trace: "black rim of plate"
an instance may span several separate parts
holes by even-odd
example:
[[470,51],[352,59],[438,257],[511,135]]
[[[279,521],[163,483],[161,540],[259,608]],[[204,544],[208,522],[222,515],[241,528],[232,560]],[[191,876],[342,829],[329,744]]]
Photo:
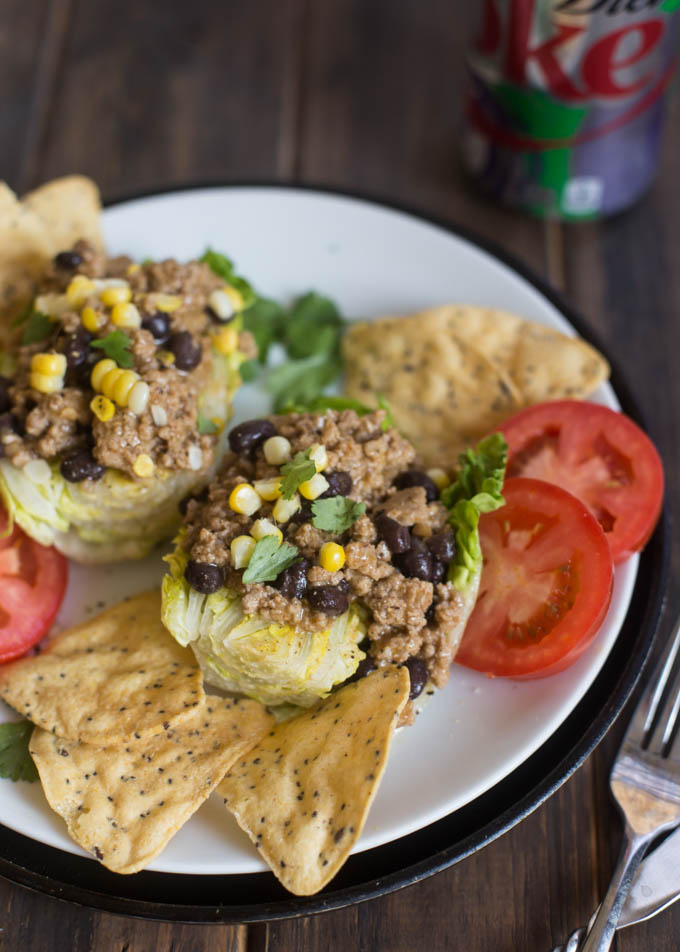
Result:
[[[112,873],[95,861],[56,849],[0,826],[0,876],[47,895],[108,912],[136,917],[179,922],[210,923],[258,922],[319,913],[375,898],[415,883],[458,862],[498,837],[538,807],[576,770],[603,737],[629,697],[650,654],[662,607],[668,562],[669,538],[668,516],[666,510],[640,559],[639,569],[627,616],[610,654],[592,686],[563,724],[535,753],[500,782],[466,806],[421,830],[351,857],[326,889],[312,897],[294,897],[287,893],[271,873],[208,876],[144,872],[128,877]],[[584,320],[548,285],[503,250],[463,228],[399,203],[374,198],[354,191],[296,183],[251,181],[198,183],[130,194],[109,203],[107,207],[140,198],[206,188],[284,188],[349,198],[382,208],[389,208],[434,225],[479,247],[515,271],[556,307],[585,339],[604,350]],[[611,381],[625,413],[643,424],[636,402],[617,368],[612,366]]]

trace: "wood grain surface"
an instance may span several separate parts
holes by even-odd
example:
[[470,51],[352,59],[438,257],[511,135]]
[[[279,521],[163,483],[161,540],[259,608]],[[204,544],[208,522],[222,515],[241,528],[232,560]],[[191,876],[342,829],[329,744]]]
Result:
[[[608,222],[567,227],[541,223],[498,208],[478,197],[465,181],[456,159],[465,50],[476,5],[440,0],[325,0],[239,0],[120,4],[111,0],[5,0],[0,9],[0,176],[20,192],[56,175],[80,170],[98,180],[105,198],[189,181],[291,179],[355,188],[455,220],[507,249],[562,290],[596,330],[634,391],[667,467],[670,510],[680,502],[680,376],[675,365],[680,348],[680,192],[676,184],[680,147],[680,102],[674,102],[659,178],[638,206]],[[50,899],[0,880],[0,952],[157,952],[288,952],[292,950],[546,952],[588,918],[605,889],[618,850],[619,824],[607,793],[607,774],[623,727],[623,717],[581,769],[544,805],[506,835],[448,871],[381,899],[320,916],[249,927],[170,925],[113,916]],[[614,942],[617,952],[675,952],[680,946],[680,904],[648,923],[620,933]],[[666,624],[680,607],[677,582],[669,593]],[[671,578],[680,579],[680,544],[675,536]]]

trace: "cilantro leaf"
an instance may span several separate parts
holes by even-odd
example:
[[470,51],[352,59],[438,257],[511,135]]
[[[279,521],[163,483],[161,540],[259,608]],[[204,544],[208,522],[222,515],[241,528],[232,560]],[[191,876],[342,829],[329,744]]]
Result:
[[210,419],[206,417],[201,413],[199,411],[197,419],[197,428],[200,435],[211,435],[218,432],[218,426]]
[[233,263],[227,256],[208,248],[199,260],[209,266],[211,270],[239,292],[244,300],[243,308],[245,309],[252,305],[256,298],[253,288],[247,280],[236,274]]
[[243,382],[248,382],[254,379],[256,375],[256,365],[254,360],[248,360],[239,365],[238,372]]
[[131,368],[133,365],[133,358],[130,349],[130,339],[128,335],[120,330],[116,330],[105,337],[91,342],[92,347],[102,349],[108,358],[113,359],[121,368]]
[[318,529],[335,533],[343,533],[348,529],[362,516],[366,509],[366,504],[362,502],[357,502],[347,497],[341,496],[336,496],[324,499],[317,499],[312,502],[313,524]]
[[261,364],[266,363],[270,346],[280,338],[282,330],[285,314],[283,307],[276,302],[267,298],[258,297],[251,306],[242,312],[243,327],[252,333],[255,339],[258,351],[258,358]]
[[283,341],[291,358],[300,359],[319,354],[328,354],[338,351],[343,322],[335,305],[330,299],[315,292],[311,291],[296,300],[290,310],[284,326]]
[[25,345],[36,343],[45,339],[52,333],[53,323],[49,316],[39,311],[33,311],[27,319],[22,338],[22,344]]
[[247,567],[242,578],[244,584],[274,581],[282,571],[293,563],[298,557],[298,548],[285,542],[279,543],[277,537],[273,535],[268,535],[257,541]]
[[11,326],[14,328],[18,327],[25,323],[29,318],[33,310],[33,302],[31,299],[12,322]]
[[0,777],[8,778],[14,781],[23,780],[29,782],[35,782],[38,778],[38,772],[28,750],[28,745],[33,729],[33,724],[26,720],[19,722],[0,724]]
[[289,404],[306,404],[318,397],[326,386],[333,382],[342,372],[342,360],[338,355],[316,354],[300,360],[289,361],[271,372],[266,383],[273,398],[275,411],[280,412],[282,408]]
[[313,460],[310,459],[311,447],[306,450],[299,451],[293,458],[281,467],[281,472],[283,479],[280,485],[281,496],[285,499],[292,499],[300,485],[311,478],[316,472],[316,466]]
[[[321,394],[306,402],[289,400],[277,408],[278,412],[285,413],[295,413],[320,412],[331,409],[338,411],[349,409],[354,410],[360,417],[375,412],[375,408],[370,407],[357,399],[348,397]],[[378,394],[378,409],[386,410],[386,415],[381,425],[383,432],[396,425],[389,406],[386,400],[382,395]]]

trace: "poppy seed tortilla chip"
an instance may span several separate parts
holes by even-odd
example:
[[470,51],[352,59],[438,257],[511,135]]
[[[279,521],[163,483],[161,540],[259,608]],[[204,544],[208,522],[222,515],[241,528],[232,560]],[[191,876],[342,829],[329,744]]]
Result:
[[427,465],[456,465],[459,453],[491,431],[520,408],[548,399],[585,398],[608,376],[609,366],[602,356],[586,342],[497,309],[453,305],[431,309],[401,318],[390,317],[351,326],[344,339],[347,395],[365,402],[375,402],[377,393],[385,396],[399,429],[412,442]]
[[275,721],[258,702],[207,696],[182,724],[147,740],[118,747],[101,747],[63,739],[38,728],[34,728],[29,748],[37,767],[49,805],[65,820],[71,837],[115,873],[133,873],[143,869],[160,853],[170,839],[208,797],[230,766],[256,744]]
[[64,738],[98,744],[113,744],[133,737],[140,739],[160,732],[168,725],[177,726],[204,698],[200,669],[191,650],[180,646],[161,624],[160,592],[154,591],[138,595],[55,637],[42,653],[0,667],[0,697],[33,723]]
[[0,182],[0,344],[7,346],[12,334],[12,321],[28,304],[34,292],[35,286],[49,258],[49,242],[38,214],[23,205],[5,183]]
[[330,695],[319,707],[279,724],[228,773],[217,790],[281,883],[296,895],[311,895],[324,887],[338,871],[357,842],[386,765],[390,743],[401,711],[409,698],[410,682],[407,668],[384,667]]
[[41,221],[49,246],[50,257],[61,251],[70,249],[79,239],[84,239],[98,248],[104,247],[101,229],[101,206],[98,188],[91,179],[80,175],[72,175],[53,180],[40,186],[23,197],[22,206],[36,215]]

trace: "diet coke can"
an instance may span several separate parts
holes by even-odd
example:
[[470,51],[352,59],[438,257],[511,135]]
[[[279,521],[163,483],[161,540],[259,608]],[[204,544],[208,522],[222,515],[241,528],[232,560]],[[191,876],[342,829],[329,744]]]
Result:
[[631,204],[644,192],[655,174],[668,90],[676,68],[680,25],[680,0],[482,0],[481,22],[469,60],[470,84],[464,107],[463,162],[481,188],[503,202],[547,218],[582,219],[609,215]]

